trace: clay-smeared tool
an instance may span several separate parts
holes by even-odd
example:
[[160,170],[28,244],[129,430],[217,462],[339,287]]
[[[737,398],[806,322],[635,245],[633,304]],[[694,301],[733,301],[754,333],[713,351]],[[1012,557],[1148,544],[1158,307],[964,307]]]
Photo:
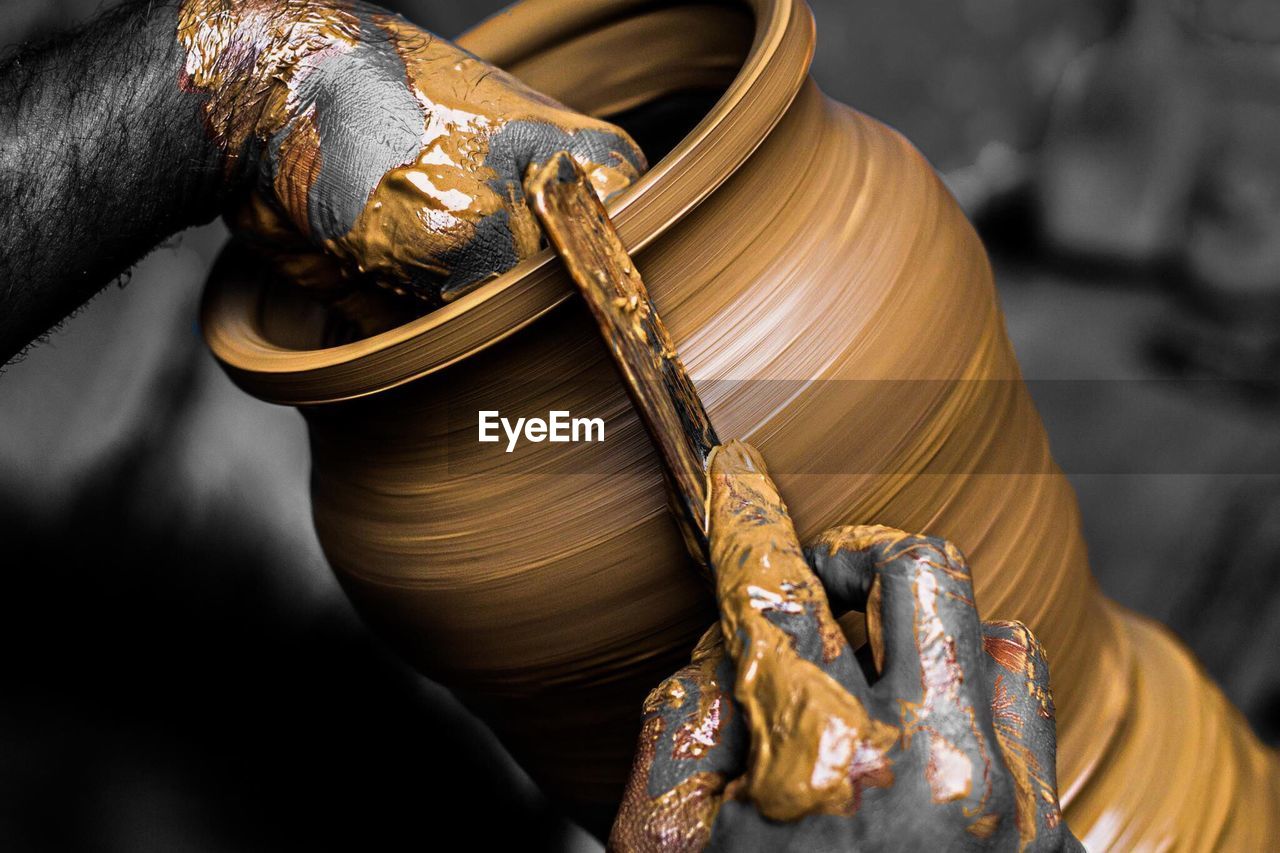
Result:
[[663,459],[674,508],[692,555],[705,568],[708,564],[708,544],[705,515],[705,465],[710,452],[719,442],[705,409],[636,268],[620,240],[606,210],[572,156],[562,151],[529,176],[525,184],[526,194],[547,235],[587,303],[631,397]]

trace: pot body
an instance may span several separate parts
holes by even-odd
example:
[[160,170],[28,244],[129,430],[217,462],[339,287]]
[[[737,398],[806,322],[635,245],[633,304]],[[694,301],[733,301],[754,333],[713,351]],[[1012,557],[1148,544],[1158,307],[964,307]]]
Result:
[[[837,524],[876,522],[951,538],[970,556],[985,615],[1029,621],[1053,655],[1061,714],[1069,722],[1076,697],[1101,707],[1078,686],[1106,653],[1097,632],[1075,629],[1091,620],[1092,595],[1072,492],[1053,468],[1043,433],[1005,338],[988,264],[976,236],[926,163],[897,134],[827,99],[807,83],[781,124],[725,184],[635,258],[721,435],[743,437],[761,448],[805,538]],[[629,761],[640,701],[681,660],[715,616],[705,584],[693,569],[667,507],[660,464],[584,308],[567,303],[510,337],[442,371],[371,398],[306,410],[312,431],[314,520],[331,564],[368,618],[391,634],[411,662],[485,706],[506,705],[491,716],[497,729],[541,782],[574,800],[618,788]],[[606,420],[604,443],[507,445],[478,442],[478,412],[489,410],[513,419],[559,410]]]
[[[878,523],[952,539],[969,557],[983,619],[1021,619],[1049,651],[1059,719],[1059,779],[1069,822],[1092,846],[1128,848],[1168,838],[1258,840],[1272,832],[1277,796],[1275,762],[1169,636],[1101,599],[1089,573],[1073,491],[1058,471],[1004,331],[987,258],[973,230],[927,163],[896,132],[823,96],[801,71],[777,120],[758,139],[742,141],[736,166],[662,230],[633,243],[635,259],[722,437],[741,437],[760,447],[805,539],[838,524]],[[717,616],[706,585],[692,567],[668,510],[660,464],[584,308],[563,300],[527,323],[407,381],[349,400],[305,407],[312,441],[314,520],[328,559],[360,611],[415,667],[457,690],[490,724],[540,785],[597,827],[609,819],[628,771],[645,693],[685,662],[695,640]],[[605,441],[577,444],[478,442],[478,413],[488,409],[512,419],[561,411],[605,421]],[[523,77],[582,109],[549,68],[533,63]],[[224,301],[205,312],[215,351],[232,328]],[[1154,765],[1186,781],[1183,789],[1151,790]],[[754,15],[773,14],[790,3],[757,2]],[[232,375],[251,388],[246,367],[232,364]],[[756,25],[749,49],[760,50],[762,29]],[[272,323],[308,325],[293,314]],[[553,264],[546,274],[569,291]]]

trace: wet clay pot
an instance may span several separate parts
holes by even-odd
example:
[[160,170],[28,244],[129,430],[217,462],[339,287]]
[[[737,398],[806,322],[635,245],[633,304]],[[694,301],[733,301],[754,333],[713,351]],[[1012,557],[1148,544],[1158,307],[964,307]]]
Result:
[[[709,4],[628,0],[527,0],[461,38],[463,45],[576,109],[628,123],[657,163],[611,210],[722,435],[753,441],[767,458],[804,538],[837,524],[873,522],[949,538],[969,555],[983,617],[1026,621],[1048,649],[1059,716],[1059,778],[1068,821],[1096,849],[1165,842],[1249,850],[1276,831],[1276,764],[1170,635],[1101,598],[1089,573],[1073,492],[1054,464],[1004,331],[987,259],[974,232],[929,166],[905,140],[876,121],[825,98],[807,77],[815,31],[802,0]],[[658,460],[558,259],[546,251],[440,310],[370,338],[329,346],[329,318],[232,247],[208,287],[203,323],[209,344],[235,381],[261,399],[301,407],[311,430],[315,524],[330,563],[365,619],[422,672],[452,687],[486,719],[541,786],[595,826],[606,825],[626,777],[645,693],[684,662],[695,639],[716,617],[707,587],[692,568],[668,509]],[[607,421],[603,443],[526,444],[514,451],[476,440],[479,408],[525,418],[558,409]],[[658,160],[664,131],[676,144]]]

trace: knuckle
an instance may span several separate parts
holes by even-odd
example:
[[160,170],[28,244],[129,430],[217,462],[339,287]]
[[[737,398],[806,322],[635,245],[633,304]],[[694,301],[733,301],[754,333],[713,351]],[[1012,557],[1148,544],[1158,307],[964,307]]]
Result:
[[1024,622],[1014,620],[992,623],[1000,627],[1006,640],[1019,646],[1032,664],[1033,671],[1048,670],[1048,661],[1044,648],[1034,633]]
[[925,570],[958,586],[962,596],[971,599],[972,580],[967,561],[955,544],[943,538],[916,534],[881,525],[849,525],[829,529],[819,536],[807,550],[807,557],[817,565],[825,561],[834,561],[863,553],[873,561],[876,572],[893,577],[913,576],[917,571]]
[[814,541],[809,550],[816,555],[832,557],[860,553],[867,553],[878,559],[886,558],[894,545],[913,539],[921,538],[900,530],[882,525],[845,525],[831,528],[825,531]]
[[816,538],[810,547],[815,553],[834,554],[841,551],[862,550],[867,547],[867,541],[862,532],[868,530],[867,526],[853,525],[843,525],[826,529]]
[[936,555],[936,564],[934,568],[947,574],[955,579],[969,582],[971,578],[969,567],[966,559],[960,549],[952,541],[936,537],[925,537],[925,540]]
[[1016,620],[992,620],[983,622],[984,632],[1018,646],[1027,651],[1038,645],[1033,634],[1025,624]]
[[573,130],[567,141],[568,150],[580,159],[586,159],[592,162],[604,162],[619,148],[625,135],[620,129],[613,131],[605,127],[583,124]]
[[1042,672],[1048,672],[1042,650],[1034,635],[1026,625],[1018,621],[1001,621],[983,622],[983,647],[989,657],[1007,671],[1033,677]]

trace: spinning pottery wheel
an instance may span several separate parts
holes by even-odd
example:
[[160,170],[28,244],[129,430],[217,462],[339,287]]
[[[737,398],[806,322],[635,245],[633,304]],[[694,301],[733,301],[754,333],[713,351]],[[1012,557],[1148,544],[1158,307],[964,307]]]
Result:
[[[1059,716],[1059,777],[1065,813],[1076,834],[1096,849],[1153,846],[1255,850],[1280,836],[1280,775],[1275,761],[1170,634],[1102,598],[1090,576],[1072,489],[1057,469],[1006,338],[986,257],[973,230],[920,154],[891,130],[824,97],[806,76],[815,33],[801,0],[706,4],[631,0],[526,0],[462,37],[460,44],[573,107],[627,125],[657,163],[610,209],[721,435],[745,438],[763,451],[804,538],[837,524],[877,523],[951,539],[970,557],[982,618],[1024,620],[1048,649]],[[716,612],[669,515],[659,460],[558,260],[548,250],[441,309],[373,336],[343,343],[332,338],[333,319],[232,245],[205,294],[204,327],[209,344],[235,381],[261,399],[301,407],[311,430],[315,524],[329,561],[363,616],[421,671],[452,687],[486,719],[540,785],[597,827],[608,821],[621,793],[647,690],[680,666]],[[480,408],[526,416],[560,409],[606,419],[606,442],[531,445],[514,452],[474,440]],[[664,158],[661,129],[700,109]]]

